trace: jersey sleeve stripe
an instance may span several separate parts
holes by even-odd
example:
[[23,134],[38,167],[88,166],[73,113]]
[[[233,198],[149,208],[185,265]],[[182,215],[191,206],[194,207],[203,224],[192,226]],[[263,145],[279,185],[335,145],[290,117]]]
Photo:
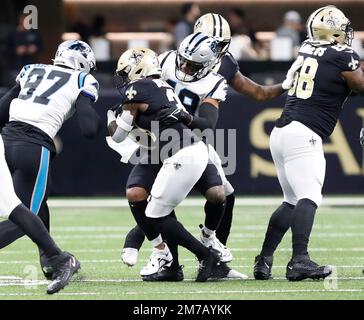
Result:
[[168,52],[160,64],[160,67],[163,68],[163,66],[167,59],[170,55],[170,54],[175,51],[171,50],[172,51]]
[[87,97],[91,98],[92,101],[95,101],[96,99],[94,95],[89,92],[88,92],[84,90],[80,92],[82,93],[81,94]]
[[84,85],[87,74],[83,72],[81,72],[78,77],[78,83],[79,89],[83,87]]
[[213,94],[224,80],[226,79],[223,78],[221,79],[217,82],[212,90],[208,93],[207,97],[209,97],[213,95]]

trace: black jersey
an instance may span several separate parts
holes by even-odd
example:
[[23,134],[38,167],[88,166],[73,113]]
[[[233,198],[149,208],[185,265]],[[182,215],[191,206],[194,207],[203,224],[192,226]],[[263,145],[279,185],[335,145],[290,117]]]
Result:
[[216,72],[225,78],[228,83],[231,83],[232,80],[235,75],[239,70],[239,66],[237,62],[233,56],[228,52],[222,56],[222,57],[220,62],[215,70]]
[[[175,106],[182,107],[181,103],[171,87],[165,82],[159,79],[144,78],[132,82],[125,86],[120,91],[122,98],[121,105],[124,105],[132,103],[143,103],[148,105],[148,108],[143,112],[139,111],[135,120],[135,127],[144,130],[149,136],[153,136],[160,140],[158,145],[160,150],[167,143],[171,146],[172,154],[180,148],[185,147],[199,140],[186,125],[180,122],[174,124],[168,128],[161,127],[156,123],[153,125],[161,109]],[[174,134],[171,136],[164,131],[169,129],[173,129],[179,134]],[[170,137],[166,142],[166,136]],[[177,143],[179,147],[176,147]]]
[[360,58],[351,47],[338,45],[313,46],[308,42],[304,42],[299,51],[298,59],[302,59],[303,63],[294,87],[289,90],[284,109],[280,119],[277,120],[276,126],[281,127],[293,121],[298,121],[308,127],[323,138],[329,137],[333,131],[335,127],[345,101],[351,92],[341,74],[343,71],[353,71],[360,67]]

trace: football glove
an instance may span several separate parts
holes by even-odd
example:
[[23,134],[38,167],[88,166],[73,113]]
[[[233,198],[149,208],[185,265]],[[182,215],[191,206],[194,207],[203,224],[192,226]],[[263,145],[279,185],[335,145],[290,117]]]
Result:
[[114,110],[108,110],[107,113],[107,125],[109,126],[112,121],[116,121],[116,111]]
[[286,78],[283,82],[282,84],[282,88],[285,90],[289,90],[293,86],[296,79],[296,75],[298,71],[301,67],[303,63],[303,59],[299,57],[300,58],[297,58],[291,66],[289,70],[287,71]]
[[175,123],[180,122],[181,122],[187,125],[192,121],[193,117],[187,112],[175,106],[171,107],[162,109],[155,120],[159,121],[160,126],[168,127]]
[[360,143],[363,148],[364,148],[364,128],[362,128],[360,134]]

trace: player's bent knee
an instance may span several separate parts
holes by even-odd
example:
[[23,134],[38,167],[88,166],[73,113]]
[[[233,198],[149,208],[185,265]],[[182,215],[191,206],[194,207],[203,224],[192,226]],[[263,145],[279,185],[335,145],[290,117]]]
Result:
[[140,187],[131,187],[133,188],[128,188],[126,191],[126,195],[129,202],[136,202],[145,200],[148,198],[149,194],[144,188]]
[[215,203],[216,204],[224,202],[225,200],[226,199],[224,186],[220,185],[222,186],[218,186],[212,187],[206,191],[205,196],[206,200],[211,203]]

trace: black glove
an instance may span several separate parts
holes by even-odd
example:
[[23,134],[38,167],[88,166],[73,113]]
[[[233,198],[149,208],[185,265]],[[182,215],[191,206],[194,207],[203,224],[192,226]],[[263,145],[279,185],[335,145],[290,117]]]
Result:
[[362,128],[360,134],[360,143],[363,148],[364,148],[364,128]]
[[190,124],[193,118],[189,113],[175,106],[164,108],[159,112],[159,113],[155,120],[159,121],[160,126],[168,127],[169,126],[178,122],[181,122],[187,125]]

